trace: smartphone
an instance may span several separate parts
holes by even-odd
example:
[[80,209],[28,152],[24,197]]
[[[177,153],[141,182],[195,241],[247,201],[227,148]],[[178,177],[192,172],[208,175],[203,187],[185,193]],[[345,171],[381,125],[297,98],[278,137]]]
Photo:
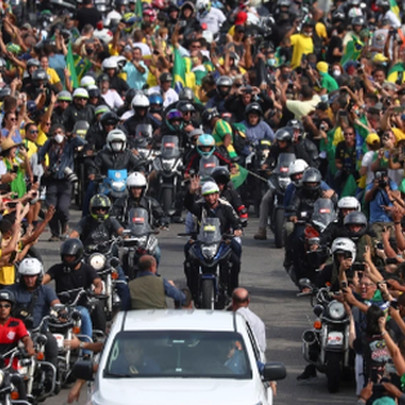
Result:
[[396,301],[391,301],[390,304],[391,307],[397,310],[398,310],[398,302]]
[[387,258],[385,261],[386,264],[398,264],[398,262],[396,258]]
[[34,175],[33,178],[33,182],[36,183],[38,182],[39,178],[37,175]]
[[341,289],[345,289],[349,286],[348,285],[346,281],[342,281],[341,284]]
[[384,248],[383,243],[379,242],[376,244],[376,248],[380,250],[384,250]]
[[356,271],[364,271],[365,269],[365,267],[363,263],[355,263],[352,265],[352,269]]
[[401,113],[405,111],[405,106],[401,106],[403,105],[394,107],[394,112],[397,113]]
[[10,208],[15,208],[17,206],[17,202],[16,202],[11,201],[7,203],[7,206]]

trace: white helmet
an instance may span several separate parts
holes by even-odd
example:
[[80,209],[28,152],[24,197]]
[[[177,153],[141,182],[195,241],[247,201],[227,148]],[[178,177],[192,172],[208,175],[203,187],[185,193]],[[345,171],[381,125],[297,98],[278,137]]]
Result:
[[202,16],[203,16],[209,12],[211,8],[211,4],[210,0],[197,0],[196,5],[196,9],[198,13]]
[[[302,159],[298,159],[290,163],[289,168],[289,173],[290,177],[297,174],[302,173],[309,167],[308,163],[304,160]],[[302,183],[302,179],[298,179],[300,180],[293,180],[296,186],[300,186]]]
[[19,264],[18,271],[19,275],[24,276],[29,276],[42,275],[43,273],[43,266],[41,262],[38,259],[34,258],[26,258]]
[[81,87],[87,88],[92,85],[95,85],[96,83],[95,79],[91,76],[87,75],[81,79],[80,84]]
[[201,191],[202,196],[205,196],[210,194],[219,193],[219,189],[218,184],[212,181],[208,181],[203,184]]
[[126,144],[127,138],[125,134],[122,130],[118,129],[113,129],[115,130],[112,130],[108,133],[106,141],[107,147],[110,151],[117,152],[124,151],[126,147]]
[[114,57],[117,64],[117,67],[121,70],[126,64],[127,63],[127,59],[123,56],[121,55],[117,55],[119,56],[113,56],[113,59]]
[[103,70],[112,69],[117,69],[118,67],[117,61],[114,57],[110,57],[106,59],[102,62],[102,68]]
[[344,209],[352,209],[358,211],[360,211],[361,208],[360,203],[355,197],[349,196],[345,196],[347,197],[343,197],[338,201],[337,206],[337,207],[339,210]]
[[79,87],[80,88],[76,88],[73,93],[73,98],[79,97],[80,98],[84,98],[88,99],[89,97],[87,90],[85,88]]
[[133,187],[140,188],[144,188],[146,191],[147,186],[147,182],[145,177],[142,173],[138,172],[132,172],[128,177],[126,183],[128,189],[132,188]]
[[137,108],[147,108],[150,106],[150,102],[147,96],[143,94],[136,94],[132,100],[131,104],[134,109]]
[[356,246],[354,242],[350,239],[349,238],[339,237],[334,240],[332,244],[331,249],[332,254],[334,254],[339,251],[343,252],[347,252],[351,253],[352,257],[352,263],[355,261],[356,257]]

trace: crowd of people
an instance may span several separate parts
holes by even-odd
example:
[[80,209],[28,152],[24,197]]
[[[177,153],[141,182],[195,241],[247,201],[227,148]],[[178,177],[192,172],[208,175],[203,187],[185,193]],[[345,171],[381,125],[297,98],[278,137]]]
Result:
[[[90,0],[56,2],[47,0],[16,3],[2,2],[0,32],[0,154],[1,230],[0,284],[11,296],[1,297],[0,325],[9,325],[10,304],[32,309],[35,302],[34,325],[59,301],[52,289],[41,285],[55,279],[57,292],[83,286],[102,290],[96,271],[82,261],[86,246],[123,234],[133,208],[145,209],[152,229],[185,220],[187,232],[195,233],[204,217],[219,217],[221,233],[232,234],[232,266],[225,298],[237,290],[242,251],[240,238],[247,223],[249,206],[254,207],[260,223],[254,238],[266,241],[275,192],[265,181],[277,171],[280,155],[295,154],[288,171],[291,181],[284,194],[286,269],[294,268],[296,279],[306,275],[318,288],[328,282],[340,295],[352,320],[351,341],[356,360],[356,391],[360,403],[375,404],[385,395],[387,403],[403,403],[401,381],[404,377],[405,305],[404,299],[405,201],[405,42],[403,4],[390,0],[307,1],[279,0],[274,2],[201,0],[180,2],[128,0],[94,3]],[[119,268],[121,308],[166,307],[165,296],[173,297],[179,306],[189,306],[192,299],[198,303],[198,283],[190,256],[191,241],[185,248],[185,274],[189,290],[180,291],[169,281],[158,277],[160,248],[139,262],[139,276],[126,285],[124,272]],[[142,150],[158,151],[167,135],[175,136],[181,152],[184,187],[176,189],[175,213],[162,210],[159,199],[158,169],[147,160]],[[330,199],[338,214],[335,220],[310,240],[312,251],[322,250],[323,258],[317,269],[298,268],[305,260],[295,254],[303,234],[298,232],[302,212],[311,213],[317,199]],[[34,245],[49,222],[52,242],[62,241],[61,262],[43,274],[40,254]],[[108,177],[112,170],[125,177],[126,195],[116,198],[100,193],[100,179]],[[68,227],[73,193],[84,217],[73,230]],[[92,335],[92,324],[86,307],[79,305],[86,334]],[[18,323],[18,335],[32,352],[24,328]],[[200,171],[212,164],[217,166],[207,181]],[[55,344],[50,337],[47,355],[54,362]],[[310,378],[316,371],[309,366],[299,378]],[[144,294],[147,288],[157,295]]]

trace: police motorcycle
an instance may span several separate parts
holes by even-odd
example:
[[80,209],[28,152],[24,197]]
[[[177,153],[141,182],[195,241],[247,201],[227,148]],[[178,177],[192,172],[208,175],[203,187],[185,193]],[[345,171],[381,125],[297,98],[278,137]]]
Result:
[[291,182],[289,170],[290,164],[296,160],[296,157],[294,153],[281,153],[278,158],[277,164],[268,181],[268,186],[273,192],[272,194],[273,198],[270,203],[271,207],[270,211],[270,228],[274,234],[276,247],[281,249],[284,245],[284,241],[283,232],[285,219],[284,212],[284,196],[286,188]]
[[137,207],[129,210],[127,227],[124,231],[124,237],[119,242],[119,259],[122,264],[126,276],[131,280],[136,276],[138,262],[140,257],[146,254],[148,254],[156,257],[158,246],[158,240],[156,236],[156,232],[151,227],[149,223],[149,216],[148,212],[145,208]]
[[148,173],[152,170],[153,166],[155,160],[158,155],[157,151],[153,147],[153,128],[151,124],[138,124],[135,129],[135,137],[133,142],[136,147],[137,152],[141,157],[145,163],[144,164],[146,172]]
[[[350,320],[349,315],[346,311],[343,303],[335,299],[340,292],[332,291],[330,286],[315,288],[309,279],[301,279],[300,284],[304,287],[311,289],[311,303],[315,317],[312,328],[305,330],[302,335],[302,351],[304,359],[309,363],[315,366],[318,371],[326,374],[327,380],[327,385],[329,392],[333,393],[339,390],[340,382],[344,372],[350,368],[350,358],[349,335]],[[356,255],[356,248],[354,243],[346,238],[338,238],[333,242],[331,250],[333,255],[337,252],[350,252],[354,262]]]
[[180,192],[183,168],[180,149],[179,148],[179,140],[177,136],[167,135],[162,136],[160,155],[155,158],[153,162],[153,168],[157,176],[157,184],[156,189],[157,199],[161,204],[164,212],[166,216],[172,216],[175,212],[175,207],[176,195]]
[[232,252],[230,244],[233,235],[222,235],[220,229],[220,218],[206,218],[201,223],[200,230],[195,241],[193,241],[189,250],[189,258],[185,263],[186,268],[191,266],[191,271],[198,273],[198,291],[196,304],[199,308],[208,309],[221,309],[225,307],[229,275],[232,264],[231,260]]

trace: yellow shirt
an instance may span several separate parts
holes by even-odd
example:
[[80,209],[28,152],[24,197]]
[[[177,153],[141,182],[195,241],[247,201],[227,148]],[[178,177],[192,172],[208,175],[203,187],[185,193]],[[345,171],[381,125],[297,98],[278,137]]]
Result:
[[394,135],[395,135],[396,141],[397,142],[402,141],[400,140],[405,140],[405,134],[401,129],[394,127],[391,128],[391,129]]
[[46,72],[49,78],[49,82],[51,85],[55,85],[57,83],[61,82],[61,81],[57,73],[54,69],[49,67],[50,68],[47,68]]
[[304,54],[308,54],[313,53],[314,49],[313,41],[311,37],[308,37],[302,34],[295,34],[290,37],[291,44],[293,48],[293,52],[291,62],[291,68],[294,69],[300,66],[303,53]]
[[[5,285],[11,285],[15,283],[15,270],[14,265],[5,265],[0,268],[0,284]],[[3,240],[3,245],[7,242],[8,244],[8,241]],[[2,251],[0,248],[0,258],[2,255]]]

